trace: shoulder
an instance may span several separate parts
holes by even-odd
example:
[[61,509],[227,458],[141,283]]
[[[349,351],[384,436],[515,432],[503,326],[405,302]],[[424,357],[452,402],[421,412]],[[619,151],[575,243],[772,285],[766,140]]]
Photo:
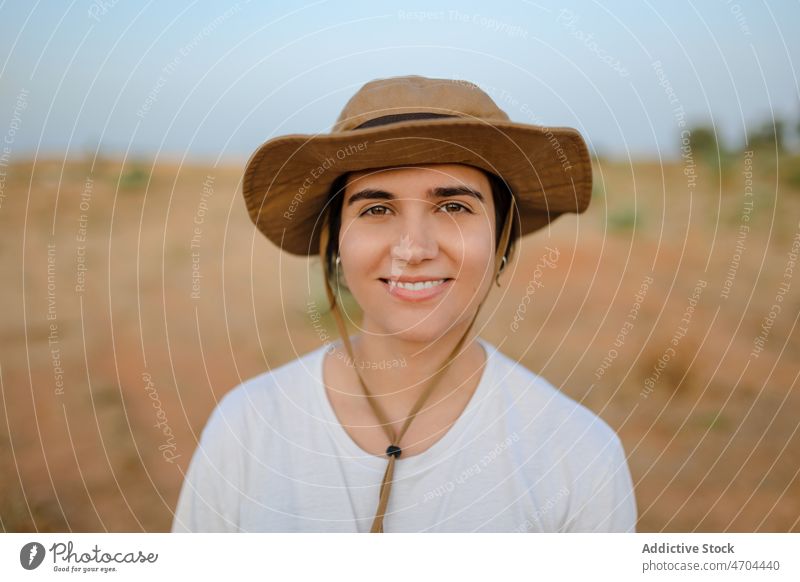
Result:
[[533,482],[540,483],[547,474],[548,489],[547,500],[565,498],[564,512],[555,528],[559,531],[635,531],[637,512],[633,483],[622,443],[616,432],[599,415],[565,394],[545,378],[505,355],[496,353],[495,379],[509,432],[518,435],[525,468]]
[[211,413],[204,432],[215,433],[225,432],[232,433],[241,433],[251,431],[254,427],[268,424],[271,417],[286,417],[290,412],[304,406],[306,402],[313,394],[313,386],[319,372],[316,368],[323,348],[318,348],[270,370],[265,371],[242,382],[225,394],[219,401]]
[[567,395],[541,375],[529,369],[519,362],[497,350],[492,356],[495,360],[494,381],[514,424],[540,447],[545,446],[552,452],[566,458],[577,459],[582,462],[600,457],[606,460],[624,453],[620,439],[610,425],[587,407]]

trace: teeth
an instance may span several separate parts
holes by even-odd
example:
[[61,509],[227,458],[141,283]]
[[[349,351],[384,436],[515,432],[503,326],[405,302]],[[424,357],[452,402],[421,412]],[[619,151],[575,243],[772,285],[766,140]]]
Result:
[[433,281],[428,281],[412,283],[404,282],[399,282],[392,280],[389,281],[391,288],[398,287],[410,290],[420,290],[440,285],[446,281],[443,279]]

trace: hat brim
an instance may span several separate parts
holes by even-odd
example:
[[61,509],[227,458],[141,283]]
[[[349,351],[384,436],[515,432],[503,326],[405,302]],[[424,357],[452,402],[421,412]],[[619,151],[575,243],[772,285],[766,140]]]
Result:
[[508,121],[484,121],[459,118],[401,122],[358,130],[318,135],[294,134],[271,139],[258,148],[247,163],[243,180],[243,193],[249,214],[254,224],[267,238],[287,252],[301,256],[316,255],[319,251],[319,216],[326,203],[331,186],[336,177],[344,173],[374,168],[443,163],[456,163],[474,166],[501,176],[513,191],[520,216],[520,236],[535,232],[565,212],[581,213],[589,206],[592,187],[592,170],[587,146],[579,133],[573,128],[536,126]]

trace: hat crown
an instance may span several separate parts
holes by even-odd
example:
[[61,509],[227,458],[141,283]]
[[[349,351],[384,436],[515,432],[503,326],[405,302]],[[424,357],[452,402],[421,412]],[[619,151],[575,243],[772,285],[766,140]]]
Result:
[[414,75],[373,80],[365,84],[347,103],[340,114],[332,132],[350,131],[369,121],[383,116],[412,113],[430,113],[488,120],[509,120],[508,115],[482,90],[476,84],[463,80],[437,79]]

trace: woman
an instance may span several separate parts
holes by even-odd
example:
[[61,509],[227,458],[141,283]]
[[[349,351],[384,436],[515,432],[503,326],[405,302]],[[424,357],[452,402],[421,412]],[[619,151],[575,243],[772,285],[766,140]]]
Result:
[[[585,144],[576,130],[516,124],[476,85],[462,81],[406,76],[368,82],[347,103],[331,133],[321,136],[288,135],[265,142],[248,162],[243,189],[250,216],[263,234],[291,254],[321,256],[327,296],[342,339],[247,381],[226,395],[212,413],[188,470],[175,515],[172,531],[375,532],[466,531],[635,531],[636,506],[624,451],[616,433],[598,417],[473,333],[473,325],[491,287],[510,260],[516,239],[539,229],[564,212],[584,212],[591,193],[591,169]],[[357,335],[348,335],[336,292],[344,284],[364,311]]]

